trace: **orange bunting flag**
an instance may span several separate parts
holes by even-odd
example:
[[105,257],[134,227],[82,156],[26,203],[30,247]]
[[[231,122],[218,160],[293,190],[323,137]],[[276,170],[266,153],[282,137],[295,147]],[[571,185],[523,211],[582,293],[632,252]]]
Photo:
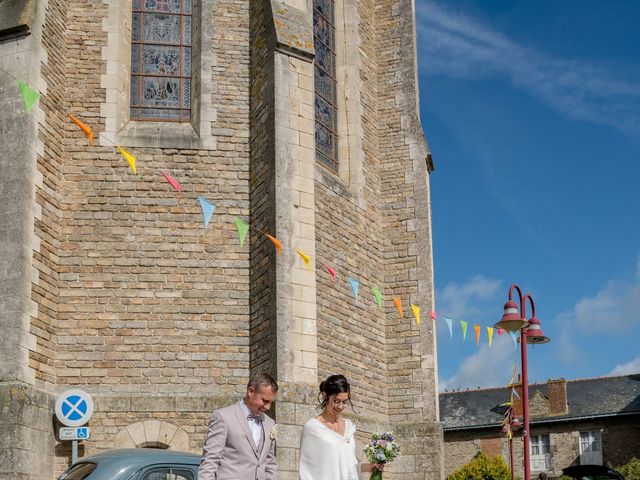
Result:
[[167,181],[176,191],[181,192],[181,186],[179,182],[174,178],[166,172],[162,172],[162,174]]
[[493,327],[486,327],[487,331],[488,339],[488,343],[490,349],[491,347],[493,334],[494,330]]
[[68,114],[69,118],[82,130],[88,139],[90,144],[93,144],[93,134],[92,130],[90,126],[77,119],[77,118],[70,114]]
[[434,320],[434,321],[437,320],[437,314],[435,310],[432,310],[430,313],[430,318]]
[[420,324],[420,307],[416,305],[411,304],[411,307],[413,311],[414,316],[416,321],[416,325],[419,326]]
[[307,270],[311,271],[312,270],[310,262],[311,262],[311,257],[308,255],[297,249],[296,250],[296,251],[299,255],[305,264],[307,269]]
[[325,267],[326,269],[329,273],[334,281],[336,280],[336,274],[337,274],[336,270],[329,266],[325,264]]
[[479,343],[480,333],[481,329],[480,325],[476,324],[474,326],[476,345],[480,344]]
[[268,234],[265,234],[267,237],[274,245],[278,254],[282,254],[282,246],[280,241],[275,237]]
[[127,161],[134,174],[136,174],[136,157],[121,147],[119,146],[117,147],[120,152]]
[[403,315],[403,311],[401,299],[399,297],[395,297],[393,300],[400,317],[404,316]]

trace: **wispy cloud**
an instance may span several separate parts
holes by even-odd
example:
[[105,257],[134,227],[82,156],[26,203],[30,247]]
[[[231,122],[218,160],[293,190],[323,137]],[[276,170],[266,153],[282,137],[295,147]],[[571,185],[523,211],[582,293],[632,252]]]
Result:
[[487,278],[481,275],[477,275],[465,283],[450,282],[442,289],[437,291],[437,304],[441,317],[445,315],[458,320],[466,320],[471,319],[478,321],[480,316],[485,315],[491,311],[495,310],[497,296],[503,286],[500,280]]
[[555,321],[555,325],[561,325],[560,332],[558,339],[559,349],[563,354],[565,361],[570,362],[578,361],[581,354],[576,347],[575,336],[577,331],[582,336],[609,335],[616,335],[633,332],[640,327],[640,255],[636,264],[636,274],[634,280],[612,280],[608,282],[594,295],[582,298],[569,310],[558,315]]
[[517,352],[514,348],[511,338],[507,334],[500,337],[495,338],[491,348],[486,344],[481,345],[477,352],[465,358],[461,363],[457,371],[450,377],[440,381],[439,385],[440,391],[447,389],[485,387],[507,385],[512,375],[513,364],[517,362]]
[[612,370],[609,375],[623,375],[636,374],[640,373],[640,356],[628,362],[623,364],[616,365]]
[[618,78],[615,73],[604,67],[577,60],[558,58],[541,51],[521,45],[476,19],[465,15],[432,1],[417,0],[417,30],[425,56],[421,66],[428,75],[441,75],[466,79],[499,78],[539,99],[551,108],[568,118],[611,126],[635,138],[640,138],[640,82]]

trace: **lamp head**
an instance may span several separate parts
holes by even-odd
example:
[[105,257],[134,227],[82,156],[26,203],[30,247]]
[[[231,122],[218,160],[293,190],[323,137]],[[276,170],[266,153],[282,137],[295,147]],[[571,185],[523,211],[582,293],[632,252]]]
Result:
[[526,338],[527,344],[539,344],[548,343],[550,340],[550,338],[545,336],[542,331],[540,321],[537,317],[533,316],[529,321],[528,326],[526,332]]
[[511,332],[515,332],[520,330],[528,324],[521,316],[518,310],[517,304],[512,300],[508,300],[504,307],[504,312],[500,321],[493,326],[496,328]]

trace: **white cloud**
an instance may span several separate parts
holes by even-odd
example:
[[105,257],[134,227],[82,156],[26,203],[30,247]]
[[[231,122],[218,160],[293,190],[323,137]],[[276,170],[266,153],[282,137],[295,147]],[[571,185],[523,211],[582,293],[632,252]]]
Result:
[[613,368],[609,375],[623,375],[636,374],[640,373],[640,356],[626,363],[617,365]]
[[481,345],[478,351],[463,360],[455,374],[445,380],[441,379],[439,385],[440,391],[447,389],[499,386],[507,385],[511,377],[514,362],[519,369],[517,352],[509,335],[495,336],[491,349],[487,344]]
[[574,331],[578,330],[583,334],[596,334],[617,333],[629,331],[640,326],[640,261],[637,265],[635,282],[628,282],[617,280],[610,281],[598,292],[593,296],[585,297],[578,301],[571,311],[559,315],[557,322]]
[[440,317],[446,316],[458,320],[462,320],[472,318],[477,318],[482,315],[486,315],[492,312],[497,319],[501,312],[493,312],[497,308],[499,309],[501,305],[496,299],[502,288],[502,282],[499,280],[487,278],[481,275],[477,275],[467,282],[461,284],[454,282],[450,282],[442,289],[437,292],[436,298]]
[[425,56],[421,66],[429,74],[439,74],[457,78],[476,79],[491,77],[504,78],[515,87],[525,91],[541,100],[550,108],[569,118],[609,125],[634,137],[640,136],[640,82],[623,80],[607,69],[599,66],[573,60],[556,58],[539,51],[517,44],[506,36],[479,21],[431,1],[418,0],[416,9],[418,33]]
[[558,335],[554,337],[555,351],[559,352],[566,363],[583,362],[586,352],[580,350],[575,339],[577,333],[581,336],[606,335],[620,335],[628,332],[634,334],[634,330],[640,328],[640,255],[636,264],[636,274],[634,279],[629,281],[613,280],[604,285],[595,295],[581,298],[571,309],[558,315],[553,323],[560,326]]

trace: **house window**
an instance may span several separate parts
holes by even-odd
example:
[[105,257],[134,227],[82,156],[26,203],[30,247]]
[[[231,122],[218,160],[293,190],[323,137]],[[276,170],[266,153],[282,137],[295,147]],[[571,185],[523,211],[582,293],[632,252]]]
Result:
[[133,0],[132,9],[131,78],[130,119],[135,120],[189,122],[191,117],[191,42],[192,0]]
[[550,437],[547,433],[543,435],[532,435],[530,442],[531,466],[532,470],[539,471],[548,471],[552,470],[552,465]]
[[593,464],[602,465],[603,461],[602,456],[602,445],[601,432],[598,430],[594,431],[586,431],[580,432],[580,464]]
[[334,0],[313,0],[313,21],[315,56],[314,74],[315,94],[315,132],[316,158],[319,163],[327,167],[334,172],[338,172],[337,139],[337,115],[336,111],[337,95],[334,10]]

